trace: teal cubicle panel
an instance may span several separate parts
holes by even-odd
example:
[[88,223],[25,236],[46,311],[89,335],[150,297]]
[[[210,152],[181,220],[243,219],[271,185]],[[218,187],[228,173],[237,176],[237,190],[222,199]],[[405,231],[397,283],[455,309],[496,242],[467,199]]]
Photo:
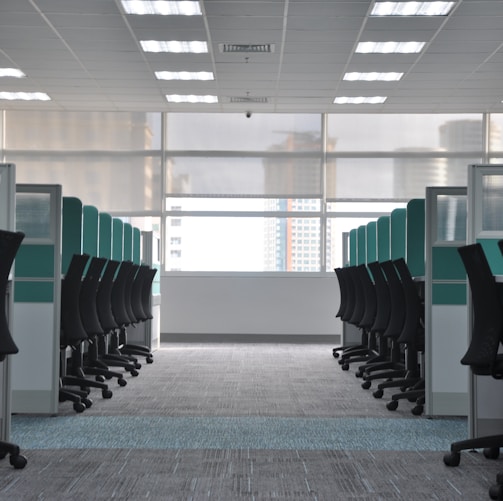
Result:
[[131,223],[123,223],[123,260],[128,261],[133,261],[133,229]]
[[413,277],[424,277],[425,273],[425,199],[413,199],[408,202],[406,209],[406,262]]
[[134,263],[139,265],[142,261],[141,248],[141,232],[139,228],[133,227],[133,261]]
[[366,264],[366,254],[367,250],[366,241],[366,226],[362,225],[357,228],[357,264]]
[[459,363],[467,348],[467,294],[466,275],[457,248],[466,244],[467,198],[467,187],[430,187],[426,189],[425,302],[425,411],[427,415],[451,415],[468,416],[468,368]]
[[400,208],[392,211],[390,217],[390,255],[393,260],[401,258],[406,258],[406,208]]
[[62,273],[65,274],[67,270],[73,255],[82,253],[83,210],[83,204],[78,198],[72,197],[63,197],[62,222]]
[[112,218],[112,259],[119,261],[123,260],[124,245],[123,238],[124,233],[123,230],[124,226],[122,220],[116,218]]
[[112,259],[112,218],[109,214],[99,212],[99,233],[98,252],[98,256],[103,258]]
[[83,207],[83,221],[82,244],[83,253],[87,254],[94,257],[98,256],[99,244],[99,213],[97,208],[93,206],[86,206]]
[[34,185],[18,184],[16,188],[16,227],[26,235],[16,258],[14,278],[15,284],[13,312],[15,328],[13,335],[14,340],[20,352],[12,360],[12,412],[31,414],[53,414],[58,412],[60,334],[61,269],[62,229],[62,209],[63,205],[61,185]]
[[388,261],[391,257],[390,230],[390,216],[380,216],[377,221],[377,257],[379,262]]
[[352,229],[349,233],[349,265],[352,266],[357,264],[357,257],[358,253],[357,246],[357,229]]
[[369,263],[377,261],[377,221],[372,221],[367,224],[366,229],[366,240],[367,244],[366,251],[366,262]]

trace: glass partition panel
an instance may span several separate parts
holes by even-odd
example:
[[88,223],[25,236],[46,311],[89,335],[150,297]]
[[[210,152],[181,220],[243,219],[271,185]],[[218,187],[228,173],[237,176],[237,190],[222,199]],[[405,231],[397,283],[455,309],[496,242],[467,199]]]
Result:
[[487,175],[487,174],[482,177],[482,189],[483,193],[481,198],[482,202],[482,231],[503,231],[503,175]]
[[321,126],[322,122],[320,114],[253,114],[249,119],[243,114],[214,114],[169,113],[167,118],[166,137],[167,150],[250,151],[320,151],[322,143],[321,138]]
[[106,156],[58,155],[32,156],[10,155],[10,161],[17,164],[17,183],[61,184],[64,196],[73,196],[82,200],[84,204],[97,206],[100,211],[109,212],[123,211],[128,212],[146,210],[161,211],[161,170],[159,157],[122,155]]
[[246,272],[319,271],[320,263],[320,218],[228,217],[173,217],[166,217],[166,271],[241,271]]
[[23,110],[23,111],[6,111],[5,144],[6,150],[77,151],[141,151],[161,148],[161,113],[121,112],[68,112]]
[[321,196],[321,158],[265,157],[171,157],[167,160],[166,193],[171,194],[224,195],[274,196],[278,197],[292,195],[301,198],[309,198],[313,196]]
[[436,238],[437,242],[456,242],[465,243],[467,236],[467,199],[466,195],[439,195],[436,200],[437,205]]
[[18,193],[16,195],[16,230],[24,232],[27,239],[50,240],[55,238],[52,232],[53,226],[51,222],[51,193]]
[[425,148],[438,151],[482,151],[483,145],[483,127],[481,114],[329,114],[327,121],[327,145],[329,151],[395,151],[399,149],[403,151],[424,151]]

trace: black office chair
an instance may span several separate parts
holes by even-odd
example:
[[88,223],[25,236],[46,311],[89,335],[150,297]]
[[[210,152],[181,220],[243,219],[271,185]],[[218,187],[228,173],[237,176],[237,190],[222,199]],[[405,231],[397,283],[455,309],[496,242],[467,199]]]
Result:
[[[457,248],[468,276],[468,281],[471,292],[473,320],[471,328],[471,338],[467,352],[461,360],[461,364],[470,366],[471,372],[475,375],[490,376],[497,379],[503,379],[503,354],[498,354],[503,332],[503,309],[501,295],[483,249],[480,243],[476,243]],[[492,459],[499,457],[500,448],[503,447],[503,435],[492,435],[473,438],[452,443],[449,453],[444,456],[444,463],[448,466],[458,466],[461,458],[460,451],[483,448],[485,457]]]
[[[13,232],[6,230],[0,230],[0,295],[3,305],[0,309],[0,361],[4,361],[8,355],[13,355],[18,353],[18,348],[11,335],[7,317],[7,305],[6,301],[8,289],[9,275],[15,258],[21,244],[25,236],[23,232]],[[20,447],[16,444],[5,441],[0,441],[0,460],[9,455],[10,464],[17,469],[21,469],[25,467],[27,463],[27,458],[20,453]]]
[[[107,384],[87,378],[83,370],[80,356],[72,357],[70,365],[66,361],[66,349],[71,348],[72,354],[81,352],[83,343],[89,339],[81,320],[80,303],[80,297],[82,277],[90,256],[85,254],[74,254],[71,260],[66,273],[62,281],[61,296],[61,324],[60,347],[61,356],[60,377],[60,387],[59,398],[60,402],[70,400],[74,402],[74,411],[81,412],[92,403],[81,398],[81,391],[89,392],[91,387],[101,389],[103,399],[111,398],[113,394]],[[74,386],[81,389],[76,392],[71,390]]]

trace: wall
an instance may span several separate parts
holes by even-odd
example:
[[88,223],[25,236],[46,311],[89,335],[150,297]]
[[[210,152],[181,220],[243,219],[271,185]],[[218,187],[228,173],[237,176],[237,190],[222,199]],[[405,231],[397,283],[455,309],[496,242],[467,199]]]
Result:
[[294,277],[248,276],[198,276],[191,277],[163,276],[161,282],[162,309],[161,320],[161,331],[165,339],[167,335],[207,335],[209,340],[211,334],[242,335],[282,335],[311,336],[314,341],[317,336],[331,336],[326,340],[336,342],[342,331],[342,326],[339,320],[335,318],[339,303],[339,290],[335,274],[324,276]]

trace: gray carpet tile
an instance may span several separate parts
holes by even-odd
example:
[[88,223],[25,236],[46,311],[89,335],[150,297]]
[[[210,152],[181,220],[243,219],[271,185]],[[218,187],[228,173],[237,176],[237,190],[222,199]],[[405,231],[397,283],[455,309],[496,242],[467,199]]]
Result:
[[23,470],[14,470],[6,460],[0,462],[0,500],[171,500],[176,501],[357,500],[488,500],[488,490],[503,465],[503,460],[487,460],[481,453],[463,452],[460,466],[451,469],[443,464],[442,456],[453,440],[467,438],[466,418],[429,418],[411,415],[411,403],[403,401],[393,413],[385,408],[392,390],[387,390],[383,399],[373,399],[371,392],[362,389],[352,367],[345,373],[331,356],[331,345],[259,344],[223,344],[201,345],[180,343],[163,346],[155,355],[155,364],[143,366],[138,377],[127,376],[128,384],[123,389],[110,380],[114,395],[112,399],[102,399],[99,392],[92,391],[93,406],[77,415],[69,402],[61,402],[58,416],[12,416],[12,438],[17,440],[29,463]]

